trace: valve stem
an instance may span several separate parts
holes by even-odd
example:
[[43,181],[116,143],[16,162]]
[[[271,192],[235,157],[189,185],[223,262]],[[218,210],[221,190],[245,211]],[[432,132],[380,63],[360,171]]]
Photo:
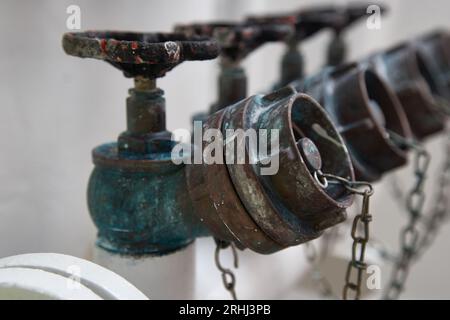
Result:
[[137,76],[134,78],[134,82],[135,90],[140,91],[149,91],[154,90],[157,88],[156,85],[156,79],[152,78],[148,78],[139,76]]

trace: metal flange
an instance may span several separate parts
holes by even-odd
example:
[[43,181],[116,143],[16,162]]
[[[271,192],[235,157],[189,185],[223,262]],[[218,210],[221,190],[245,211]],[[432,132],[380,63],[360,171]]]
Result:
[[[295,94],[288,88],[265,96],[253,96],[214,114],[204,124],[204,129],[216,129],[221,131],[224,139],[223,163],[210,165],[191,165],[187,167],[189,191],[194,206],[211,230],[220,229],[227,225],[229,232],[225,239],[266,254],[316,238],[327,228],[345,220],[345,209],[353,202],[353,195],[340,185],[334,185],[325,189],[314,179],[314,173],[298,148],[298,140],[309,138],[317,146],[323,161],[323,170],[353,179],[353,171],[345,145],[327,115],[314,100],[304,94]],[[232,158],[237,159],[238,155],[229,150],[229,146],[234,141],[226,133],[236,129],[279,130],[279,149],[267,157],[279,157],[279,168],[276,173],[268,175],[262,174],[266,158],[262,159],[257,155],[249,141],[245,142],[245,157],[248,161],[241,164],[227,161]],[[208,143],[204,141],[203,148],[207,147]],[[229,221],[234,221],[236,225],[231,225]]]

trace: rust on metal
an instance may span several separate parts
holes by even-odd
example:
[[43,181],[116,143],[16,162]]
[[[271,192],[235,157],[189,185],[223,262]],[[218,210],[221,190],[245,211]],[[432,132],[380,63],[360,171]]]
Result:
[[436,30],[412,41],[412,45],[416,50],[420,68],[423,77],[429,87],[431,92],[436,100],[439,110],[446,116],[450,116],[450,35],[448,32],[441,30]]
[[[130,95],[127,99],[127,130],[119,135],[117,142],[104,144],[94,149],[93,154],[94,169],[91,175],[88,187],[88,205],[91,216],[98,229],[97,245],[112,252],[133,255],[153,254],[157,255],[166,254],[182,248],[192,242],[196,237],[210,235],[209,231],[193,210],[192,203],[188,195],[184,164],[176,165],[171,152],[176,142],[171,140],[171,134],[166,129],[164,91],[156,87],[156,79],[162,76],[185,60],[203,60],[215,58],[219,52],[219,47],[216,41],[208,38],[196,36],[189,37],[182,34],[147,33],[104,31],[88,31],[63,35],[63,48],[68,54],[83,58],[91,58],[103,60],[124,72],[125,76],[134,78],[134,88],[129,90]],[[180,159],[188,155],[179,155]]]
[[397,98],[384,81],[376,73],[361,65],[350,64],[335,68],[328,68],[318,74],[291,84],[297,91],[309,94],[318,100],[329,113],[336,124],[346,143],[351,155],[357,180],[373,181],[378,180],[384,173],[404,165],[407,160],[406,151],[397,146],[390,138],[389,131],[394,132],[404,137],[411,137],[411,132],[405,115]]
[[[314,168],[306,164],[312,159],[304,159],[297,143],[300,139],[310,139],[320,152],[323,163],[323,170],[353,179],[353,171],[347,150],[328,116],[314,100],[304,94],[293,94],[292,90],[286,88],[265,96],[253,96],[210,116],[204,124],[204,129],[212,128],[220,130],[226,138],[223,155],[225,164],[201,165],[191,165],[187,167],[187,172],[190,195],[194,206],[208,224],[212,224],[211,229],[220,229],[223,222],[227,225],[229,232],[228,236],[233,235],[238,245],[251,248],[260,253],[269,253],[316,238],[327,228],[345,220],[345,209],[353,202],[353,195],[340,185],[333,185],[324,190],[313,177]],[[261,158],[253,163],[248,161],[242,164],[225,162],[232,155],[237,159],[233,149],[227,149],[230,143],[239,142],[229,138],[226,132],[233,129],[275,129],[279,130],[279,171],[271,175],[262,175],[260,170],[265,167]],[[255,159],[249,142],[244,139],[246,159]],[[211,220],[211,215],[217,219]]]
[[[127,102],[127,130],[120,135],[117,142],[104,144],[94,149],[93,154],[95,167],[90,179],[88,190],[88,203],[91,216],[99,230],[97,244],[106,250],[133,255],[169,253],[184,247],[197,237],[211,235],[220,240],[235,243],[238,248],[249,248],[257,252],[267,254],[316,238],[327,228],[345,220],[347,206],[351,205],[354,196],[341,185],[331,185],[325,188],[314,177],[317,168],[353,180],[354,175],[349,156],[341,138],[323,109],[311,98],[302,94],[297,94],[288,88],[266,95],[255,96],[223,109],[206,119],[203,129],[218,129],[227,140],[223,141],[224,163],[174,164],[172,151],[175,144],[165,126],[165,102],[163,91],[156,86],[156,80],[184,60],[201,60],[214,57],[219,51],[218,42],[194,35],[146,34],[115,32],[91,32],[65,35],[62,43],[68,54],[105,60],[136,79]],[[279,148],[271,140],[268,154],[256,156],[244,139],[245,164],[226,161],[229,155],[227,130],[232,129],[266,129],[271,138],[272,130],[279,133]],[[253,43],[250,47],[273,36],[243,32],[240,36],[251,40],[236,43]],[[270,175],[261,174],[267,167],[267,159],[279,159],[279,167]],[[192,156],[184,153],[177,156],[181,160]]]
[[430,72],[426,63],[420,56],[414,46],[407,43],[403,43],[387,50],[375,54],[366,59],[364,63],[370,68],[378,73],[389,85],[400,101],[407,117],[414,135],[419,139],[424,139],[443,130],[444,126],[444,119],[440,114],[437,102],[426,80]]
[[196,23],[176,26],[175,31],[191,36],[204,36],[211,37],[218,41],[221,48],[221,55],[225,61],[232,63],[236,63],[244,59],[247,55],[267,42],[281,41],[287,39],[292,33],[292,28],[284,24],[256,25],[244,23],[232,22],[217,22],[213,23]]
[[215,40],[206,37],[192,36],[187,36],[183,34],[169,33],[149,33],[127,32],[103,31],[87,31],[85,32],[66,33],[63,37],[63,48],[67,54],[83,58],[92,58],[104,60],[123,71],[126,77],[135,77],[139,76],[152,79],[164,76],[166,72],[185,60],[206,60],[216,58],[219,52],[219,49]]
[[[216,22],[214,23],[196,23],[176,26],[174,31],[183,33],[189,36],[195,35],[212,37],[217,40],[221,48],[221,71],[218,81],[218,99],[210,108],[209,115],[234,103],[247,97],[247,78],[244,70],[240,64],[242,60],[255,50],[267,42],[284,41],[289,38],[293,31],[291,25],[279,24],[261,25],[248,23],[226,22]],[[201,114],[196,116],[197,119],[203,119],[207,116]]]

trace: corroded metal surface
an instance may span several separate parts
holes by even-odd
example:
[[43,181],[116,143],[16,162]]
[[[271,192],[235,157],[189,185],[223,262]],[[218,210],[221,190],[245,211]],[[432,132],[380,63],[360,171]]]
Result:
[[118,139],[119,151],[123,153],[132,152],[142,154],[148,154],[160,148],[158,145],[161,141],[170,142],[170,132],[166,131],[165,104],[164,91],[157,88],[151,88],[147,90],[136,87],[129,90],[129,96],[126,101],[127,107],[127,130],[120,135]]
[[[324,190],[316,181],[311,170],[305,163],[297,146],[297,140],[308,137],[318,146],[323,162],[323,170],[353,179],[353,173],[346,147],[326,114],[314,100],[304,94],[294,94],[288,88],[265,96],[253,96],[214,114],[204,124],[204,129],[211,128],[219,129],[226,138],[223,155],[225,164],[205,165],[191,165],[187,167],[189,190],[194,206],[207,224],[211,224],[210,230],[221,228],[220,224],[226,224],[229,231],[228,240],[232,240],[240,246],[249,247],[260,253],[269,253],[316,238],[327,228],[340,222],[345,218],[345,209],[353,202],[353,196],[340,185],[334,185]],[[235,141],[226,135],[228,129],[251,129],[279,129],[279,171],[272,175],[262,175],[261,171],[264,166],[256,157],[248,142],[244,142],[246,158],[256,160],[246,164],[226,163],[231,151],[226,147]],[[217,217],[213,221],[208,217]],[[235,222],[234,227],[228,222]]]
[[269,15],[258,15],[260,16],[253,15],[246,17],[246,23],[257,25],[263,25],[284,24],[292,26],[294,30],[294,32],[290,38],[291,39],[295,39],[296,42],[299,42],[315,34],[327,26],[321,21],[310,19],[303,17],[301,12],[292,12],[288,13],[284,13]]
[[350,15],[348,11],[344,7],[336,6],[325,6],[321,7],[313,7],[301,11],[298,18],[308,23],[314,23],[321,26],[321,29],[327,28],[333,30],[333,37],[328,46],[327,55],[327,64],[333,66],[339,65],[343,63],[347,54],[347,49],[342,34],[344,30],[361,17],[356,11],[351,11],[355,14]]
[[[346,44],[342,35],[346,29],[347,29],[367,15],[367,8],[375,3],[358,3],[345,6],[317,6],[301,10],[300,19],[322,25],[322,28],[332,29],[334,35],[328,47],[327,56],[327,64],[331,66],[337,66],[345,62],[347,51]],[[386,7],[377,4],[380,9],[380,13],[386,13]]]
[[389,130],[404,137],[411,137],[411,132],[403,110],[397,98],[387,85],[375,73],[360,65],[352,64],[337,68],[328,68],[318,74],[291,84],[297,91],[309,94],[318,100],[329,113],[334,122],[338,125],[338,130],[344,138],[351,155],[357,179],[369,181],[378,180],[382,174],[406,164],[406,151],[400,148],[389,138]]
[[288,38],[292,32],[292,27],[282,24],[260,25],[255,25],[243,23],[225,22],[219,22],[215,23],[198,23],[183,25],[179,25],[175,27],[175,31],[191,36],[197,35],[202,36],[212,37],[217,40],[221,48],[221,56],[229,61],[238,62],[245,58],[250,53],[264,44],[268,42],[281,41]]
[[170,159],[170,153],[166,154],[159,153],[152,155],[157,159],[149,159],[142,156],[126,157],[119,155],[116,143],[102,145],[93,150],[93,158],[95,166],[89,180],[87,197],[90,214],[98,230],[97,245],[104,249],[116,253],[133,255],[152,254],[166,254],[179,249],[192,242],[196,237],[210,234],[206,227],[196,216],[190,201],[186,198],[187,188],[184,172],[184,166],[173,164]]
[[[320,6],[316,6],[295,11],[283,13],[264,15],[254,15],[246,17],[246,23],[261,25],[284,24],[292,26],[295,32],[286,41],[287,45],[287,49],[281,61],[281,76],[274,88],[279,88],[287,85],[291,82],[303,77],[303,58],[298,48],[299,43],[314,35],[324,29],[332,29],[335,35],[329,45],[328,52],[328,65],[338,65],[344,62],[346,54],[346,46],[341,35],[343,31],[367,15],[367,8],[371,4],[355,3],[344,6],[336,6],[332,5]],[[385,7],[379,6],[382,14],[386,11]]]
[[209,115],[219,110],[247,97],[247,77],[244,69],[239,65],[221,65],[221,71],[218,78],[218,95],[217,102],[210,106]]
[[269,15],[251,16],[246,17],[246,23],[257,25],[262,25],[285,24],[291,26],[294,31],[291,36],[286,39],[287,49],[282,58],[281,65],[281,78],[275,86],[275,88],[280,88],[297,79],[302,78],[304,68],[302,55],[298,47],[299,42],[300,42],[322,30],[324,25],[315,21],[308,21],[301,19],[298,12],[293,13]]
[[[279,170],[269,176],[262,175],[265,158],[258,158],[256,162],[216,164],[174,164],[172,150],[176,142],[171,141],[165,126],[165,102],[162,90],[158,89],[154,79],[185,59],[205,59],[208,55],[182,55],[176,58],[158,57],[167,53],[159,51],[162,46],[151,43],[143,49],[148,55],[144,63],[138,59],[130,59],[135,49],[129,41],[135,41],[136,34],[94,32],[89,35],[121,38],[124,47],[117,49],[114,42],[102,51],[92,43],[92,39],[72,35],[64,37],[65,48],[70,54],[106,60],[135,78],[135,84],[127,101],[127,130],[119,136],[117,143],[103,144],[93,150],[95,168],[88,184],[88,204],[91,215],[99,231],[97,244],[108,251],[134,255],[170,253],[192,242],[196,237],[210,235],[222,240],[233,242],[241,249],[248,248],[261,253],[268,254],[318,237],[324,229],[340,222],[345,218],[345,209],[353,202],[353,197],[342,185],[333,185],[325,189],[313,178],[317,166],[329,173],[353,179],[353,172],[347,150],[328,117],[318,104],[305,95],[297,95],[287,88],[269,95],[253,97],[217,112],[206,120],[204,128],[216,128],[225,135],[229,128],[254,129],[277,129],[280,133],[280,150],[270,149],[270,158],[279,156]],[[198,52],[219,52],[210,48],[214,42],[203,40],[196,44]],[[311,138],[311,143],[302,147],[303,158],[297,146]],[[246,159],[255,158],[254,153],[246,146]],[[178,160],[187,159],[191,154],[177,154]],[[154,37],[148,34],[139,36],[150,40]],[[227,142],[224,147],[224,158],[228,155]],[[116,63],[118,57],[123,57],[125,62]],[[153,61],[149,58],[152,52],[155,56]],[[167,39],[175,39],[167,34]]]
[[412,44],[416,50],[418,57],[423,65],[421,69],[422,70],[422,74],[437,102],[439,109],[448,116],[450,113],[450,35],[447,31],[437,30],[421,37],[412,42]]
[[387,8],[381,4],[371,3],[351,3],[345,6],[331,5],[316,6],[308,8],[304,8],[298,12],[299,18],[307,22],[320,24],[324,28],[331,28],[335,33],[340,33],[360,20],[368,15],[367,10],[368,6],[376,4],[380,9],[380,13],[383,14],[387,12]]
[[196,36],[187,36],[183,34],[158,33],[117,32],[111,31],[86,31],[88,32],[66,33],[63,37],[63,48],[67,54],[84,58],[92,58],[104,60],[123,71],[126,77],[132,77],[141,76],[147,78],[155,78],[164,76],[166,72],[170,70],[180,63],[186,60],[207,60],[217,57],[219,49],[215,40],[209,38]]
[[[188,195],[184,164],[177,165],[173,163],[172,147],[177,143],[170,140],[170,133],[166,131],[165,118],[165,103],[164,92],[156,86],[156,78],[164,76],[166,72],[186,60],[202,60],[215,58],[219,52],[218,44],[213,40],[196,36],[189,37],[179,34],[106,32],[65,33],[62,46],[68,54],[84,58],[94,58],[106,61],[124,72],[126,76],[135,78],[135,87],[129,91],[130,95],[127,100],[127,130],[120,135],[117,142],[104,144],[94,149],[93,156],[95,167],[90,178],[88,188],[88,205],[91,216],[98,229],[97,245],[112,252],[132,255],[155,254],[165,254],[181,248],[192,242],[197,237],[211,234],[204,224],[196,215]],[[179,155],[180,160],[189,155]]]
[[376,71],[389,85],[398,97],[409,121],[412,130],[415,136],[419,139],[424,139],[429,136],[442,131],[444,127],[444,119],[440,116],[437,102],[424,76],[425,73],[429,74],[426,63],[419,57],[416,50],[412,45],[406,44],[400,44],[400,45],[373,55],[364,61],[364,64]]
[[[189,194],[194,204],[196,212],[216,237],[223,240],[232,241],[240,248],[249,248],[260,253],[268,254],[282,249],[283,247],[272,240],[262,231],[247,212],[234,188],[227,169],[226,165],[214,163],[212,164],[203,163],[190,165],[186,170]],[[203,126],[204,130],[211,129],[220,129],[222,124],[224,113],[224,109],[208,117]],[[219,139],[218,143],[223,144],[223,139]],[[208,142],[203,142],[205,148]]]
[[[175,27],[176,32],[182,32],[189,36],[197,35],[214,37],[220,45],[221,49],[221,71],[218,81],[218,99],[211,107],[209,113],[211,114],[238,101],[247,97],[247,78],[244,69],[240,66],[240,62],[247,56],[262,45],[268,42],[283,41],[289,38],[293,31],[292,26],[284,24],[260,24],[225,22],[219,22],[215,23],[198,23],[183,25],[179,25]],[[197,119],[204,119],[206,116],[197,115]]]
[[[373,3],[368,4],[349,4],[348,6],[328,5],[311,7],[289,12],[283,13],[255,16],[257,15],[248,16],[246,21],[250,23],[267,24],[286,24],[294,26],[295,30],[294,36],[297,41],[301,41],[311,36],[325,28],[333,29],[337,33],[341,32],[367,15],[367,7]],[[386,8],[380,5],[381,13],[386,12]]]

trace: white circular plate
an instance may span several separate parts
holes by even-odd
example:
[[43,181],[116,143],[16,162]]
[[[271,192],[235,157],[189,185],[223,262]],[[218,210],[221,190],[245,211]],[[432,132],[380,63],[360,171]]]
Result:
[[0,298],[18,299],[22,293],[24,299],[30,299],[31,297],[47,299],[101,299],[112,300],[116,299],[127,300],[147,300],[148,298],[129,282],[112,271],[86,260],[67,255],[51,253],[35,253],[13,256],[0,259]]

